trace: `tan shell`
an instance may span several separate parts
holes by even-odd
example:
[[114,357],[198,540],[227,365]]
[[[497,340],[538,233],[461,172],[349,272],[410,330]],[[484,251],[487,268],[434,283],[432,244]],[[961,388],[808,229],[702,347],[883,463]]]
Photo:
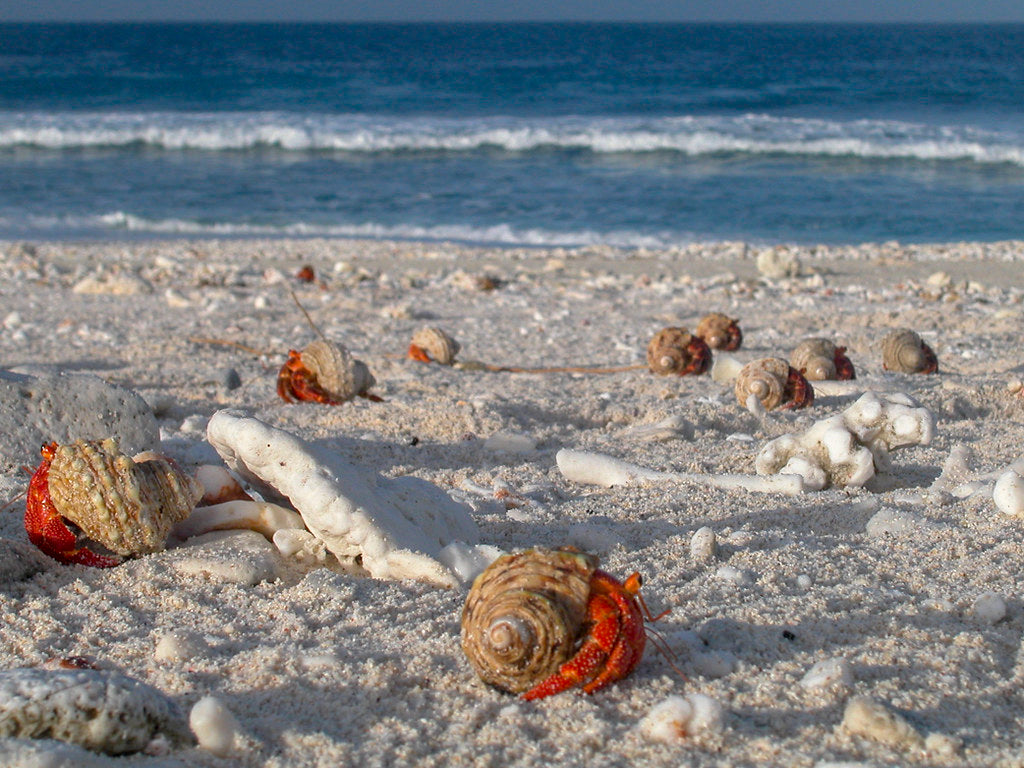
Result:
[[748,363],[740,370],[733,389],[739,402],[744,408],[750,394],[756,395],[766,410],[771,410],[780,406],[784,401],[790,366],[788,362],[780,358],[760,358]]
[[436,327],[422,327],[413,334],[411,343],[424,351],[434,362],[444,365],[453,365],[460,348],[460,344],[441,329]]
[[696,329],[695,335],[703,339],[710,349],[721,349],[729,343],[731,336],[729,330],[736,321],[724,314],[715,312],[702,317]]
[[497,558],[475,581],[467,597],[463,611],[461,639],[463,650],[477,673],[484,682],[513,693],[525,692],[554,673],[575,651],[576,642],[584,627],[591,577],[597,565],[597,557],[568,548],[562,549],[537,548]]
[[881,344],[884,369],[892,371],[907,373],[917,373],[928,367],[930,361],[923,342],[917,333],[908,329],[897,329],[890,332],[883,338]]
[[650,341],[647,348],[647,361],[649,369],[656,374],[666,375],[673,374],[682,375],[693,362],[693,355],[689,348],[692,341],[697,338],[686,329],[681,327],[666,327],[659,331]]
[[365,363],[352,357],[351,353],[343,345],[317,338],[301,351],[301,362],[313,375],[318,385],[338,400],[349,400],[368,391],[376,382]]
[[109,438],[102,441],[78,441],[58,447],[49,468],[48,487],[51,499],[60,515],[78,526],[88,538],[121,555],[144,554],[161,550],[172,526],[189,515],[203,493],[201,485],[171,462],[161,457],[151,458],[137,462],[119,451],[115,440]]
[[828,339],[822,338],[809,338],[802,341],[793,351],[790,358],[790,365],[797,370],[802,371],[806,379],[813,381],[832,380],[838,378],[835,363],[836,345]]

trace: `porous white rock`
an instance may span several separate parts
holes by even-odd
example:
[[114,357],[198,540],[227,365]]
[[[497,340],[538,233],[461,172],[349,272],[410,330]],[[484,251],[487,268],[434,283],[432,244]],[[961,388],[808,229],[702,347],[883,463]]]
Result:
[[478,529],[465,505],[455,502],[442,489],[422,479],[411,477],[387,478],[367,468],[357,466],[336,453],[237,412],[223,410],[212,415],[207,430],[208,439],[229,467],[245,481],[260,488],[262,495],[286,499],[301,515],[307,528],[339,558],[361,557],[363,567],[376,579],[417,579],[441,586],[458,586],[459,578],[440,558],[441,549],[457,540],[473,546],[479,542]]
[[906,394],[867,392],[841,413],[819,421],[802,433],[784,435],[765,444],[756,457],[755,468],[759,475],[794,474],[802,476],[806,490],[819,490],[830,485],[840,487],[861,487],[879,472],[888,472],[891,468],[890,451],[902,446],[931,443],[934,431],[934,416]]
[[696,693],[683,696],[670,696],[655,705],[639,723],[640,732],[649,740],[670,743],[680,743],[709,734],[722,732],[724,724],[724,711],[722,705],[716,700],[706,695]]
[[208,695],[201,699],[192,707],[189,717],[189,724],[201,748],[205,749],[220,757],[225,757],[233,751],[242,732],[240,724],[232,712],[216,697]]
[[501,548],[485,545],[479,545],[471,546],[460,540],[449,544],[440,550],[438,557],[459,579],[464,584],[471,584],[479,574],[483,572],[492,562],[505,553]]
[[171,561],[176,571],[189,577],[210,579],[217,582],[252,585],[265,581],[274,581],[278,576],[279,556],[272,544],[262,535],[249,530],[232,530],[228,531],[216,531],[189,539],[186,546],[171,551],[177,556]]
[[1014,517],[1024,517],[1024,476],[1011,469],[1000,475],[996,482],[993,491],[993,500],[998,509],[1005,514]]
[[0,738],[51,738],[115,756],[142,750],[161,733],[174,743],[184,745],[191,741],[183,713],[171,699],[155,688],[123,674],[106,670],[22,668],[0,671]]
[[865,737],[886,745],[892,748],[906,751],[923,747],[924,739],[907,720],[881,703],[874,700],[867,696],[856,696],[849,701],[845,709],[842,723],[844,728],[851,733]]

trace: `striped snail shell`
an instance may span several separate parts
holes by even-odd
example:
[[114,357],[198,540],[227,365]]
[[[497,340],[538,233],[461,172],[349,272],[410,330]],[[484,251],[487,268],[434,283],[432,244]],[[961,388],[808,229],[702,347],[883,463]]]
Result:
[[649,369],[656,374],[665,375],[671,374],[684,375],[691,373],[700,374],[706,370],[710,362],[710,352],[705,342],[683,327],[666,327],[657,333],[649,342],[646,355]]
[[703,339],[709,348],[733,351],[739,348],[742,342],[742,334],[738,325],[738,321],[721,313],[715,312],[706,315],[701,319],[694,334]]
[[759,358],[744,365],[737,376],[734,387],[735,394],[740,404],[746,406],[749,395],[754,394],[766,410],[772,410],[782,405],[785,399],[790,367],[788,362],[780,358]]
[[591,576],[597,566],[597,557],[570,548],[558,549],[537,548],[499,557],[476,579],[467,597],[462,614],[461,644],[468,659],[482,681],[509,692],[522,693],[553,674],[574,654],[576,641],[584,628]]
[[318,338],[309,344],[301,351],[301,360],[306,369],[312,374],[317,384],[330,395],[339,400],[345,401],[366,393],[376,382],[365,363],[354,358],[347,348],[337,343]]
[[49,469],[48,489],[52,502],[60,515],[79,527],[86,536],[120,555],[145,554],[161,550],[173,525],[187,517],[203,494],[201,485],[172,462],[151,453],[137,461],[119,451],[115,439],[109,438],[102,441],[78,441],[57,447]]
[[828,339],[822,338],[809,338],[802,341],[793,351],[790,358],[790,363],[792,367],[802,372],[807,379],[816,381],[825,380],[834,380],[838,377],[835,363],[836,345]]
[[935,354],[928,345],[924,343],[917,333],[909,329],[896,329],[887,334],[881,342],[883,361],[883,367],[887,370],[906,373],[931,373],[937,371],[937,360]]
[[458,342],[441,329],[436,327],[422,327],[413,334],[411,343],[422,351],[433,361],[442,365],[453,365],[456,357],[461,348]]

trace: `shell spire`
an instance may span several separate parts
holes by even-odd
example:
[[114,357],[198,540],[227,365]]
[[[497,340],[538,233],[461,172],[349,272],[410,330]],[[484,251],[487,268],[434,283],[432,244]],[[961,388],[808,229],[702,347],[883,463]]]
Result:
[[794,350],[790,357],[790,364],[810,381],[833,380],[847,380],[856,378],[852,364],[845,354],[846,348],[837,346],[828,339],[815,337],[803,340]]
[[738,374],[734,387],[735,394],[740,404],[745,407],[749,398],[754,395],[766,410],[806,407],[813,402],[813,390],[803,375],[783,359],[771,357],[758,359],[747,363]]
[[646,355],[649,368],[654,373],[664,375],[674,374],[678,375],[701,374],[708,368],[711,358],[710,350],[705,342],[682,327],[666,327],[657,333],[649,342]]
[[742,333],[737,320],[721,313],[715,312],[704,316],[700,321],[694,334],[700,338],[713,350],[734,351],[740,348],[742,341]]
[[470,663],[483,681],[508,692],[523,693],[556,672],[572,655],[584,628],[591,578],[597,566],[597,557],[569,548],[557,549],[535,548],[499,558],[477,577],[467,597],[462,614],[461,645]]
[[921,338],[917,333],[909,329],[896,329],[887,334],[881,341],[883,361],[883,367],[887,370],[906,373],[934,373],[938,371],[938,365],[937,358],[934,352]]
[[435,362],[442,365],[454,365],[456,356],[461,348],[458,342],[441,329],[436,327],[423,327],[416,331],[412,337],[409,349],[409,357],[424,362]]
[[347,348],[337,343],[322,339],[318,339],[309,343],[301,352],[302,363],[309,371],[318,385],[330,395],[341,401],[350,400],[359,395],[365,394],[376,382],[365,363],[353,357]]

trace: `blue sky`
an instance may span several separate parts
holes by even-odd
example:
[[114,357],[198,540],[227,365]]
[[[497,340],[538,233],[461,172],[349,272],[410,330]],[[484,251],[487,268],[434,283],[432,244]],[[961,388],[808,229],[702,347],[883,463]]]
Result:
[[648,21],[979,21],[1024,21],[1024,0],[815,0],[595,0],[338,0],[307,0],[289,3],[267,0],[0,0],[0,20],[54,21],[97,20],[240,20],[244,21],[377,20],[402,21],[439,20],[625,20]]

